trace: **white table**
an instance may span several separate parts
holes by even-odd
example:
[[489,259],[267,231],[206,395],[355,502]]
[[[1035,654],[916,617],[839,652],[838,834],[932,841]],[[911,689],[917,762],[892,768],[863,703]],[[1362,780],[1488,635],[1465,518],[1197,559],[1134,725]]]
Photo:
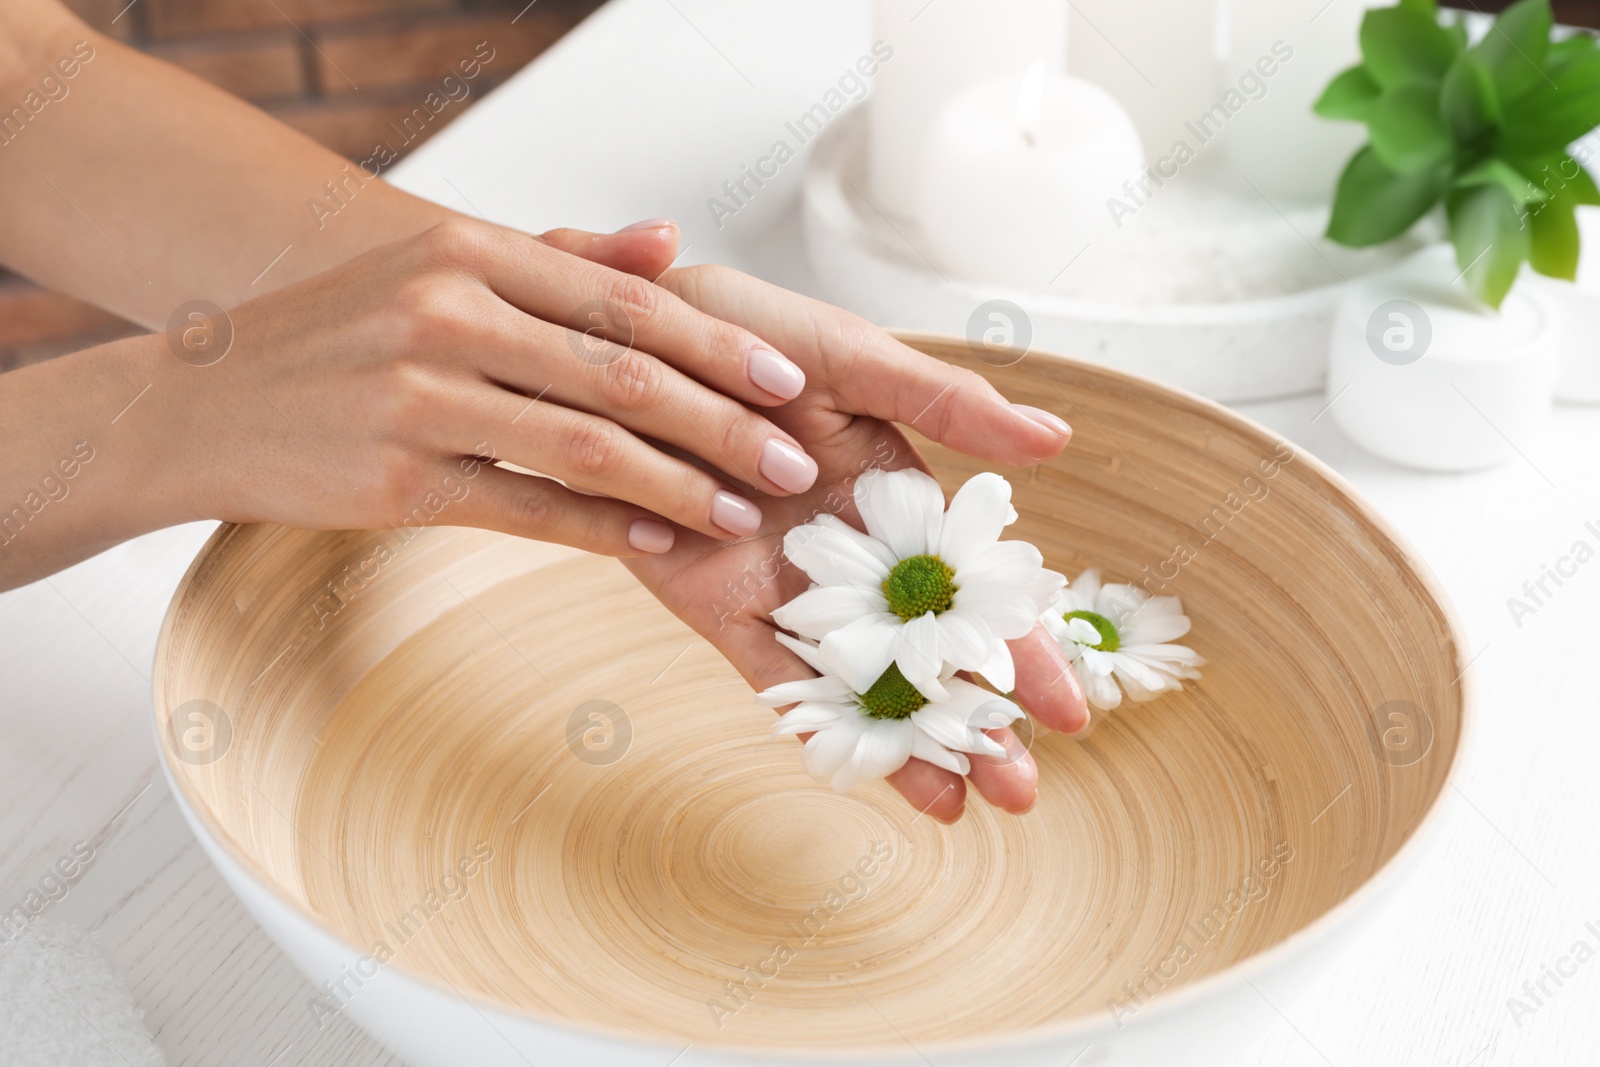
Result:
[[[1535,614],[1515,624],[1506,602],[1581,538],[1600,547],[1600,475],[1600,410],[1560,409],[1544,439],[1514,442],[1528,460],[1479,474],[1443,478],[1402,471],[1366,456],[1340,438],[1314,397],[1244,409],[1338,468],[1414,542],[1452,593],[1478,656],[1481,722],[1459,791],[1448,797],[1443,837],[1399,902],[1327,977],[1314,1000],[1262,1034],[1236,1065],[1589,1064],[1600,1045],[1600,958],[1586,963],[1533,1014],[1514,1022],[1506,1001],[1581,939],[1600,947],[1584,923],[1600,923],[1600,856],[1593,823],[1600,804],[1600,697],[1586,671],[1595,665],[1600,561],[1589,562]],[[90,928],[125,976],[171,1064],[399,1064],[341,1017],[319,1032],[307,1003],[314,992],[242,910],[193,843],[155,766],[147,681],[160,614],[207,527],[201,524],[144,537],[0,601],[0,904],[9,909],[78,840],[96,842],[88,872],[44,914]],[[719,231],[704,204],[729,177],[766,150],[786,119],[806,109],[869,44],[865,4],[840,0],[808,3],[616,0],[400,167],[396,181],[417,193],[533,231],[562,223],[607,230],[642,217],[673,215],[683,224],[688,261],[719,259],[800,289],[815,289],[799,250],[796,195],[804,160],[796,160]]]

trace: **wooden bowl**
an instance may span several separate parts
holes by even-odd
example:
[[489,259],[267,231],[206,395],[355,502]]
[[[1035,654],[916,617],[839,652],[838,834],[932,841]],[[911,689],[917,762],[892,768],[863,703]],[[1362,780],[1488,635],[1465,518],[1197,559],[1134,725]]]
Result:
[[[1247,1034],[1262,983],[1306,974],[1397,881],[1457,762],[1468,710],[1463,646],[1442,595],[1413,553],[1325,467],[1263,429],[1213,404],[1119,372],[1037,354],[1003,370],[985,366],[960,342],[916,336],[919,348],[983,372],[1011,399],[1061,412],[1077,429],[1065,456],[1012,477],[1020,520],[1008,534],[1039,544],[1050,566],[1072,574],[1087,564],[1183,597],[1206,676],[1181,693],[1102,716],[1088,738],[1034,737],[1041,799],[1026,817],[997,815],[975,798],[955,828],[920,817],[882,783],[839,797],[804,776],[795,743],[768,741],[772,721],[732,669],[608,558],[456,527],[323,534],[269,526],[224,526],[198,557],[172,603],[157,649],[154,714],[168,776],[198,836],[245,902],[325,994],[314,1015],[346,1011],[414,1064],[641,1064],[732,1062],[899,1061],[1063,1063],[1086,1045],[1100,1046],[1084,1063],[1138,1063],[1213,1040],[1206,1028]],[[948,491],[984,465],[931,445],[925,453]]]

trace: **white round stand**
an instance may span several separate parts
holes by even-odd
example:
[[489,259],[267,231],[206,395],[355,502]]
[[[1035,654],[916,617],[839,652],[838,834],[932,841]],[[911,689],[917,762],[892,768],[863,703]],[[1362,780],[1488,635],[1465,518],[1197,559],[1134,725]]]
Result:
[[[885,327],[941,332],[979,341],[992,327],[1000,329],[1009,343],[1038,352],[1055,352],[1141,374],[1226,402],[1265,399],[1319,391],[1325,380],[1329,334],[1343,282],[1270,298],[1216,303],[1136,304],[1013,289],[955,277],[927,260],[909,224],[889,218],[868,200],[861,116],[851,114],[832,125],[815,146],[804,185],[804,232],[809,259],[831,300]],[[1327,269],[1351,277],[1390,264],[1419,245],[1403,239],[1392,248],[1359,252],[1329,249]],[[1287,240],[1297,244],[1317,238],[1316,230],[1306,231],[1303,212],[1298,223],[1282,217]],[[1206,181],[1205,175],[1183,173],[1175,180],[1194,189]],[[1170,203],[1184,194],[1174,187],[1159,192]]]

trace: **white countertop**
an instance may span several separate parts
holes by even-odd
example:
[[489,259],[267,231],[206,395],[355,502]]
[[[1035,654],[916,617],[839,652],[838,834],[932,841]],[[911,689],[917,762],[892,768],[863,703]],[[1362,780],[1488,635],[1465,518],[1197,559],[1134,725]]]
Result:
[[[1544,438],[1514,442],[1527,460],[1476,475],[1442,476],[1408,472],[1369,457],[1339,437],[1317,396],[1241,408],[1336,467],[1413,542],[1451,592],[1477,656],[1480,722],[1459,788],[1447,798],[1442,837],[1393,907],[1352,948],[1309,1001],[1260,1035],[1232,1065],[1589,1064],[1600,1045],[1600,958],[1583,963],[1535,1012],[1515,1021],[1506,1003],[1581,939],[1600,947],[1600,859],[1593,822],[1600,805],[1600,694],[1587,674],[1599,635],[1600,559],[1586,563],[1534,614],[1515,622],[1506,603],[1581,539],[1600,548],[1600,408],[1559,408]],[[148,535],[38,584],[0,596],[0,905],[9,910],[80,840],[96,843],[88,871],[44,914],[90,928],[128,981],[171,1065],[381,1064],[398,1062],[341,1017],[319,1032],[308,1003],[315,992],[244,912],[191,839],[155,766],[148,680],[158,624],[174,586],[210,528],[203,524]],[[616,0],[397,168],[396,182],[422,195],[532,231],[565,224],[605,230],[654,215],[680,220],[689,261],[720,260],[794,287],[814,291],[799,244],[796,201],[804,160],[794,161],[719,231],[704,202],[780,136],[783,120],[806,109],[869,44],[866,4],[841,0],[809,3]]]

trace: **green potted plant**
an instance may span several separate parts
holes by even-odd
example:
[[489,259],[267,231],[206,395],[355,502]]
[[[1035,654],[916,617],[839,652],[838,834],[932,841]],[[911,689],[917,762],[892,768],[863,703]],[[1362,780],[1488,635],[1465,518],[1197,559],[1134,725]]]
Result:
[[1398,237],[1442,202],[1461,274],[1473,295],[1498,309],[1526,260],[1541,275],[1572,280],[1579,258],[1578,205],[1600,205],[1600,189],[1569,152],[1569,146],[1600,124],[1600,48],[1591,35],[1578,34],[1554,41],[1550,0],[1520,0],[1498,16],[1482,40],[1471,45],[1460,18],[1442,18],[1433,0],[1401,0],[1396,7],[1369,10],[1359,31],[1363,62],[1335,76],[1315,105],[1316,114],[1328,119],[1358,121],[1367,125],[1368,142],[1348,163],[1338,181],[1327,236],[1340,244],[1362,248]]

